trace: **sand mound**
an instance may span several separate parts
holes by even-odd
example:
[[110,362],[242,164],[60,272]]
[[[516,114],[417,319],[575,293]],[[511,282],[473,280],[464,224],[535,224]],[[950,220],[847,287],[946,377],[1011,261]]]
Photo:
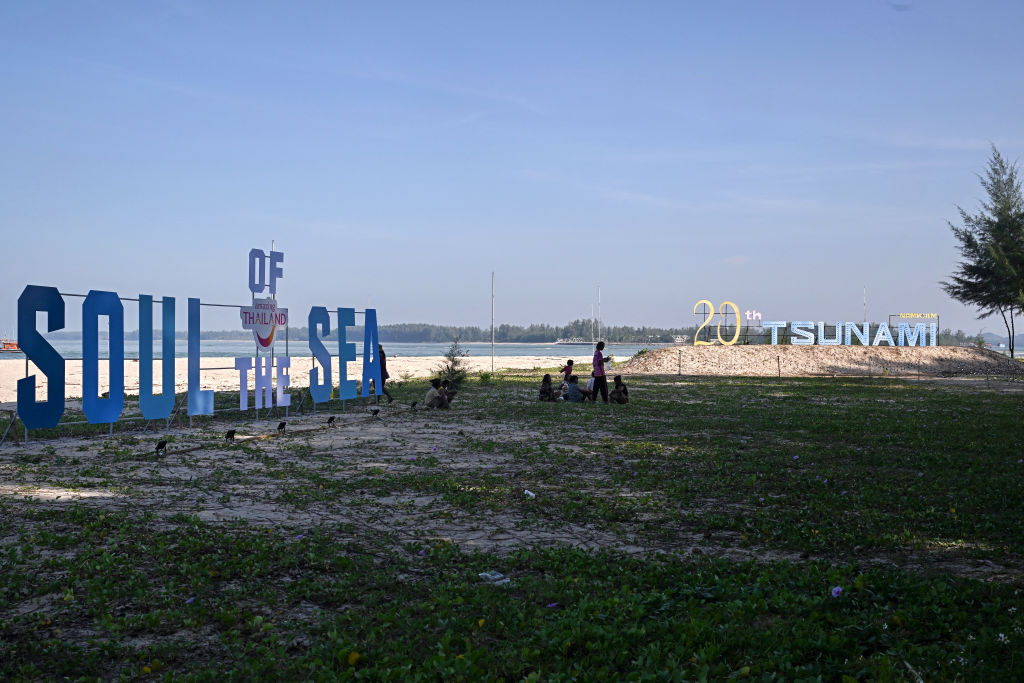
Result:
[[717,346],[676,346],[648,351],[614,368],[617,374],[743,375],[752,376],[813,376],[817,375],[910,376],[924,375],[931,376],[996,375],[1024,378],[1024,364],[996,353],[979,349],[960,347],[893,347],[761,345]]

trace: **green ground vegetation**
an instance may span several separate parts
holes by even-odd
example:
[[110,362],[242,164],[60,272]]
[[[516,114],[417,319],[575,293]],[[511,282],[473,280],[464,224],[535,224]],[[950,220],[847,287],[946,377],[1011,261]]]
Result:
[[[421,380],[394,385],[395,405],[335,407],[339,427],[325,427],[326,411],[290,417],[285,434],[275,434],[277,420],[254,422],[229,413],[174,431],[163,455],[153,449],[162,433],[137,431],[79,434],[0,448],[0,677],[9,678],[481,680],[1023,680],[1024,450],[1020,386],[856,379],[636,378],[628,405],[537,403],[540,372],[469,378],[451,411],[410,411],[427,387]],[[222,434],[229,427],[263,438],[226,443]],[[511,580],[498,586],[478,576],[494,569]]]

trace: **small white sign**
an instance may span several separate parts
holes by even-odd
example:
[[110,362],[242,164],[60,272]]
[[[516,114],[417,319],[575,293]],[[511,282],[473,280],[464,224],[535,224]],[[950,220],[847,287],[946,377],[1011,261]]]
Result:
[[261,347],[268,348],[273,344],[274,336],[277,328],[286,326],[288,321],[286,308],[278,308],[276,301],[272,298],[254,299],[253,306],[241,308],[240,313],[243,329],[252,330],[256,341]]

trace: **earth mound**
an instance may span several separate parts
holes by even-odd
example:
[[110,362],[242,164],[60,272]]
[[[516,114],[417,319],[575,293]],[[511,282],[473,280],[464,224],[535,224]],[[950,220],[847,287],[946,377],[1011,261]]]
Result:
[[753,345],[716,346],[674,346],[645,352],[614,368],[616,373],[629,374],[733,375],[744,376],[809,376],[832,375],[875,376],[964,376],[993,375],[1024,378],[1024,363],[993,352],[974,348],[945,346],[929,347]]

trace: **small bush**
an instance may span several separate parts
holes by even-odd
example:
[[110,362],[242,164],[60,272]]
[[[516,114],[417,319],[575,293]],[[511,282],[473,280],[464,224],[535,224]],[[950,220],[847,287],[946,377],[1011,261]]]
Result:
[[457,388],[466,379],[468,372],[463,359],[468,356],[468,352],[465,352],[460,345],[458,337],[455,337],[451,345],[443,357],[444,359],[437,368],[437,370],[441,379],[448,379]]

